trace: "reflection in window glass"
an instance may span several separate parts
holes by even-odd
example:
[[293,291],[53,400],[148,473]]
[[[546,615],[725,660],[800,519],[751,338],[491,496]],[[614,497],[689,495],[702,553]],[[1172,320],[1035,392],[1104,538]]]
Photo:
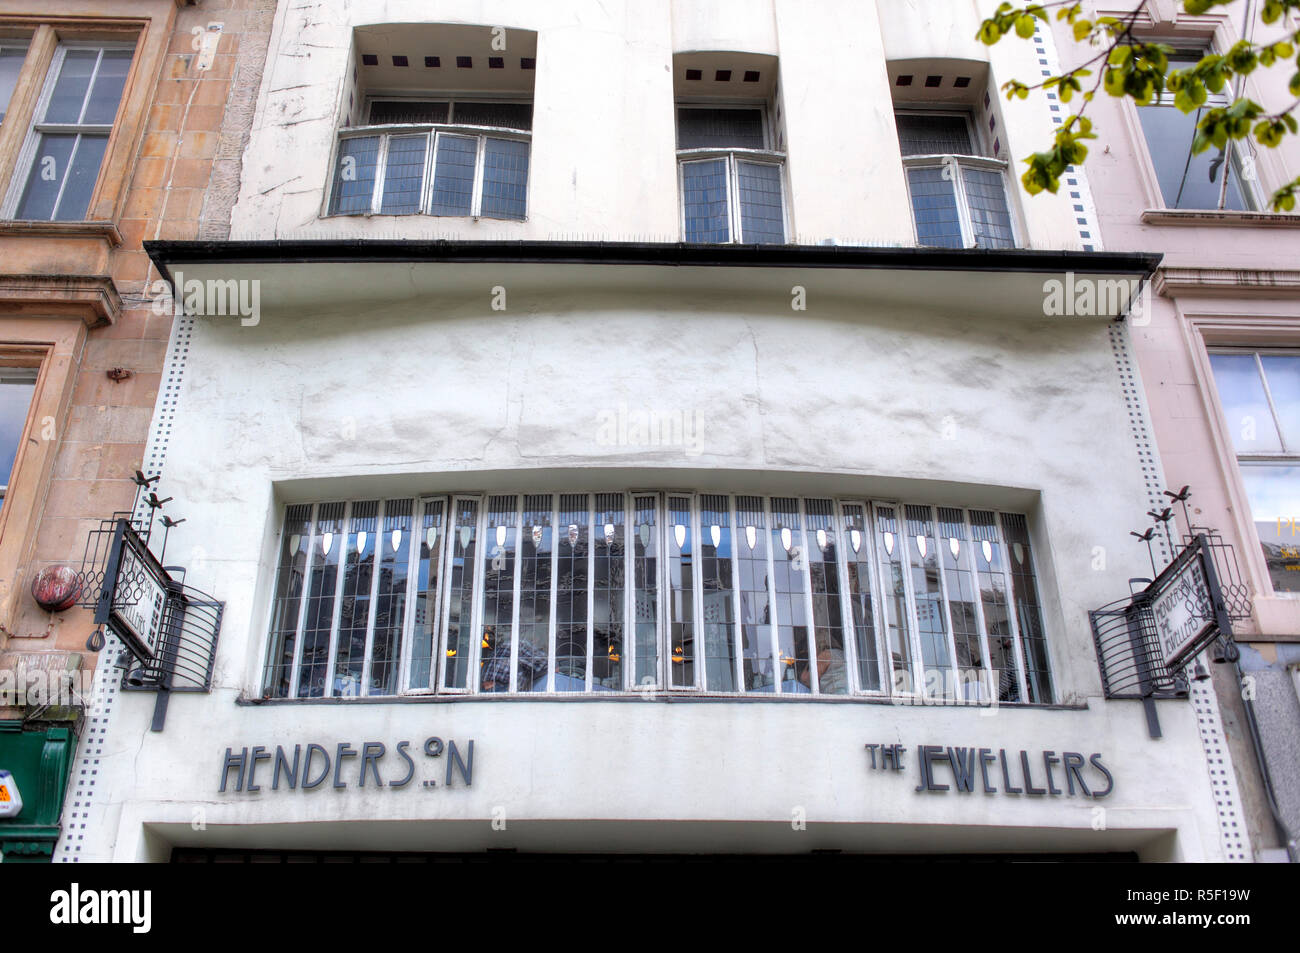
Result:
[[953,636],[961,697],[970,700],[985,698],[981,683],[985,667],[976,607],[974,587],[970,566],[973,553],[967,534],[962,510],[940,507],[938,511],[939,529],[938,545],[947,589],[949,615]]
[[659,583],[657,502],[655,496],[637,496],[634,501],[633,552],[635,631],[635,662],[634,683],[637,688],[655,687],[659,686],[658,665],[658,595]]
[[403,622],[406,614],[406,600],[411,542],[413,503],[411,499],[385,501],[382,532],[376,544],[380,561],[376,592],[372,639],[369,655],[370,668],[367,693],[375,696],[396,693],[402,645]]
[[909,557],[924,675],[923,685],[932,692],[931,685],[942,688],[949,673],[951,660],[948,648],[947,621],[944,617],[942,593],[937,550],[930,507],[907,505],[905,509],[907,532],[906,547]]
[[556,668],[555,689],[561,691],[584,691],[586,686],[588,649],[588,573],[590,530],[587,494],[562,494],[560,498],[558,554],[556,573]]
[[970,517],[973,540],[973,553],[980,592],[982,611],[988,638],[990,661],[990,681],[997,686],[999,701],[1020,702],[1018,665],[1011,622],[1004,553],[993,512],[971,510]]
[[1262,354],[1260,359],[1272,404],[1282,431],[1283,441],[1288,452],[1300,451],[1300,357],[1289,355],[1272,355]]
[[347,535],[343,541],[343,584],[332,694],[344,696],[360,695],[370,611],[378,511],[378,500],[352,503]]
[[1228,431],[1238,452],[1276,452],[1282,449],[1254,353],[1234,354],[1214,353],[1209,356],[1220,401],[1224,411]]
[[771,503],[771,548],[773,561],[774,605],[777,627],[781,692],[795,692],[808,691],[806,670],[810,660],[808,623],[805,589],[808,560],[797,498],[772,498]]
[[754,496],[738,496],[736,541],[742,639],[744,691],[775,690],[776,657],[771,623],[768,563],[768,533],[763,498]]
[[331,214],[343,214],[366,213],[370,211],[374,187],[380,138],[376,136],[349,137],[340,141],[338,166],[336,170],[331,208]]
[[1010,566],[1017,624],[1022,645],[1025,681],[1031,703],[1046,703],[1051,701],[1050,675],[1045,634],[1033,566],[1031,545],[1024,516],[1004,513],[1001,518],[1004,534],[1011,555]]
[[669,647],[670,683],[672,687],[691,687],[695,685],[695,660],[696,656],[691,501],[685,497],[668,497],[668,561]]
[[597,689],[619,690],[623,688],[622,672],[625,632],[626,533],[623,495],[619,493],[600,493],[595,495],[594,575],[592,585],[593,597],[593,641],[592,682]]
[[[482,630],[480,664],[481,681],[480,689],[485,692],[503,692],[511,690],[511,659],[514,633],[513,626],[515,558],[518,544],[518,498],[514,495],[489,497],[482,562],[483,580]],[[541,658],[540,674],[545,675],[545,654]],[[533,653],[528,661],[535,666],[539,660]],[[531,686],[531,677],[528,684],[519,686],[525,690]]]
[[917,690],[912,674],[910,639],[903,561],[904,548],[895,507],[889,506],[875,506],[884,594],[883,605],[884,621],[888,635],[888,646],[893,675],[892,692],[913,692]]
[[409,686],[413,690],[428,689],[434,685],[434,666],[436,658],[435,634],[439,631],[439,619],[440,605],[438,601],[441,585],[443,561],[441,557],[445,545],[444,504],[443,500],[429,500],[424,503],[418,543],[420,549],[417,573],[414,630]]
[[452,555],[451,576],[448,588],[448,615],[445,652],[444,687],[455,689],[469,688],[468,679],[475,638],[473,630],[473,600],[477,546],[478,502],[473,500],[456,499],[449,543]]
[[323,697],[326,693],[326,682],[330,667],[329,655],[345,522],[346,503],[320,503],[311,542],[312,552],[306,612],[303,628],[301,658],[299,668],[298,697]]
[[857,659],[859,684],[864,691],[882,691],[882,683],[871,588],[871,535],[866,524],[863,505],[847,504],[843,506],[846,541],[841,551],[845,554],[849,596],[854,630],[854,645]]
[[735,599],[732,570],[732,538],[728,497],[724,495],[706,495],[701,497],[700,532],[700,554],[703,600],[702,621],[706,688],[711,691],[734,691],[736,673],[734,610]]
[[[848,690],[848,677],[844,647],[844,628],[839,578],[837,541],[833,517],[834,505],[832,500],[806,500],[807,522],[807,546],[816,648],[815,680],[819,694],[835,695],[846,694]],[[811,676],[805,683],[811,687]]]
[[1193,113],[1184,113],[1175,106],[1152,105],[1138,108],[1138,113],[1158,179],[1165,208],[1175,209],[1218,209],[1223,174],[1229,176],[1225,208],[1242,211],[1248,207],[1244,198],[1235,161],[1218,162],[1222,154],[1213,148],[1199,154],[1191,153],[1197,124],[1204,115],[1206,106]]
[[554,500],[550,494],[525,496],[522,524],[519,599],[519,641],[520,649],[519,680],[521,690],[544,691],[547,687],[547,671],[535,672],[536,656],[549,657],[550,648],[551,588],[554,535],[552,510]]
[[1295,527],[1300,525],[1300,466],[1249,464],[1242,462],[1241,471],[1255,527],[1263,552],[1271,584],[1276,592],[1300,592],[1300,538]]
[[271,626],[271,645],[263,691],[267,697],[280,698],[290,697],[293,660],[308,553],[311,542],[311,505],[288,506],[281,538],[281,548],[275,588]]
[[26,57],[26,49],[4,46],[0,50],[0,121],[3,121],[10,100]]

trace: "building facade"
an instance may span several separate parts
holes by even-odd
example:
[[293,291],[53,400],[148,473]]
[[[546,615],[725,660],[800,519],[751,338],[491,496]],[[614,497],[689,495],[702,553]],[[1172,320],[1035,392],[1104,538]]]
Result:
[[[68,584],[81,566],[89,531],[114,511],[131,509],[136,473],[154,466],[144,452],[156,399],[174,387],[162,377],[172,319],[151,307],[148,289],[158,274],[142,248],[143,240],[224,234],[235,195],[239,162],[274,3],[205,2],[201,7],[172,0],[0,3],[0,408],[5,474],[0,529],[0,765],[11,773],[5,800],[23,809],[0,817],[0,848],[6,861],[48,860],[61,830],[60,813],[96,657],[86,647],[92,613],[76,606],[53,611],[36,602],[32,584],[42,579],[55,604],[72,597]],[[226,107],[241,76],[250,93],[244,113]]]
[[[1159,256],[1103,249],[1083,169],[1058,196],[1023,199],[1013,169],[1058,111],[1048,100],[1003,101],[997,87],[1039,68],[1035,44],[983,46],[973,38],[988,4],[659,2],[453,3],[279,4],[226,241],[150,241],[149,256],[177,299],[167,373],[178,389],[158,402],[149,444],[172,519],[166,561],[185,566],[186,614],[221,614],[211,667],[161,693],[149,668],[100,666],[96,714],[105,727],[83,749],[60,861],[206,859],[255,852],[483,852],[1048,854],[1159,860],[1248,860],[1251,851],[1222,737],[1214,692],[1184,680],[1146,705],[1107,696],[1088,616],[1148,572],[1148,555],[1130,539],[1162,489],[1128,329]],[[1067,314],[1049,304],[1051,283],[1095,292]]]
[[[1198,113],[1183,114],[1168,95],[1146,107],[1107,98],[1096,102],[1095,122],[1104,130],[1106,149],[1093,149],[1086,163],[1106,248],[1162,252],[1148,318],[1132,332],[1162,466],[1173,490],[1190,485],[1192,523],[1217,530],[1235,555],[1236,575],[1247,597],[1244,616],[1234,624],[1242,650],[1239,663],[1213,667],[1252,838],[1270,856],[1295,858],[1295,832],[1300,829],[1300,652],[1300,561],[1292,537],[1296,494],[1295,443],[1288,435],[1296,417],[1291,393],[1300,383],[1300,293],[1297,289],[1300,216],[1270,213],[1267,197],[1300,172],[1300,144],[1286,139],[1278,149],[1263,148],[1251,138],[1193,157],[1189,150]],[[1173,66],[1186,66],[1208,53],[1226,51],[1244,36],[1258,43],[1293,33],[1300,24],[1292,13],[1268,30],[1247,5],[1234,4],[1204,15],[1190,16],[1170,0],[1147,3],[1138,35],[1167,42],[1176,49]],[[1275,111],[1293,102],[1282,69],[1262,69],[1231,90]],[[1205,108],[1226,102],[1227,91]]]

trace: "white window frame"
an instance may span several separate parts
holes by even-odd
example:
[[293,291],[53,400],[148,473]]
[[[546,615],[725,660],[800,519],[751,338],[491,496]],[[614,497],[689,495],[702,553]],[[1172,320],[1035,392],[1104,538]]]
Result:
[[893,115],[932,116],[964,119],[972,146],[981,150],[981,154],[933,154],[901,156],[914,232],[915,241],[920,245],[920,237],[911,203],[911,183],[906,171],[915,168],[945,168],[944,179],[952,182],[964,249],[978,247],[963,172],[967,168],[998,173],[1006,203],[1012,243],[1010,247],[1022,247],[1012,195],[1007,182],[1008,161],[988,156],[986,143],[972,112],[964,110],[930,110],[911,108],[896,108]]
[[[493,218],[494,221],[528,221],[532,168],[531,154],[532,130],[455,123],[455,101],[478,104],[508,104],[531,105],[532,99],[472,96],[460,97],[433,94],[421,96],[388,96],[376,94],[366,98],[363,108],[367,119],[375,102],[447,102],[449,113],[446,123],[394,123],[349,127],[339,131],[330,165],[330,187],[327,191],[325,213],[327,217],[366,215],[417,215],[453,218],[482,219],[482,195],[487,139],[522,141],[529,144],[529,170],[525,188],[525,205],[523,218]],[[438,138],[444,135],[475,139],[477,144],[470,211],[464,215],[435,215],[432,210]],[[423,176],[418,209],[413,212],[382,212],[389,147],[393,138],[426,136]],[[343,142],[348,139],[378,137],[374,185],[369,209],[354,211],[333,211],[335,182]]]
[[682,240],[686,241],[686,212],[684,178],[684,166],[688,164],[726,159],[729,237],[727,242],[709,244],[745,244],[740,204],[739,163],[744,162],[777,167],[780,171],[783,238],[780,244],[789,242],[791,234],[791,217],[786,170],[786,153],[773,148],[773,133],[767,103],[739,100],[715,101],[679,100],[674,102],[674,136],[676,131],[678,109],[747,109],[759,111],[763,130],[764,147],[760,149],[735,147],[707,147],[676,150],[677,164],[679,227]]
[[[837,698],[894,696],[916,699],[926,693],[926,672],[924,668],[907,526],[907,505],[927,507],[937,548],[945,545],[935,505],[828,495],[796,496],[802,529],[790,548],[815,545],[808,524],[808,499],[830,501],[830,519],[836,546],[835,570],[840,612],[840,637],[846,692],[825,696],[820,693],[811,561],[805,558],[801,578],[809,670],[808,691],[784,692],[779,628],[782,624],[776,590],[774,528],[770,495],[672,490],[642,491],[575,489],[530,493],[521,490],[503,493],[454,493],[392,498],[412,501],[411,530],[405,544],[407,575],[400,652],[395,661],[398,680],[396,691],[386,694],[368,694],[375,634],[379,572],[373,570],[360,695],[373,700],[409,695],[462,695],[499,694],[482,692],[482,637],[485,590],[484,561],[489,558],[487,534],[489,497],[514,495],[516,543],[512,578],[510,689],[503,694],[564,698],[643,693],[647,689],[633,684],[636,668],[636,597],[634,565],[637,498],[652,498],[655,506],[656,576],[656,692],[675,695],[773,696],[796,695]],[[555,685],[557,625],[560,497],[571,494],[586,495],[588,518],[585,690],[557,692]],[[521,580],[524,499],[531,494],[550,496],[552,537],[546,685],[543,690],[519,692],[517,679]],[[595,643],[594,613],[595,499],[602,492],[622,496],[624,524],[623,624],[619,688],[594,691]],[[706,495],[726,498],[730,525],[733,621],[729,633],[734,669],[731,691],[707,689],[707,644],[704,636],[702,547],[702,497]],[[738,519],[738,497],[756,495],[763,501],[769,639],[774,668],[771,689],[744,690],[744,653],[738,559],[741,530]],[[690,508],[693,557],[690,581],[695,641],[691,682],[674,685],[670,678],[671,653],[669,617],[670,569],[667,555],[673,528],[668,519],[670,498],[685,498]],[[321,506],[326,503],[343,505],[338,575],[334,582],[325,687],[320,699],[342,697],[334,682],[339,644],[347,549],[353,507],[358,501],[333,499],[308,504],[311,536],[303,566],[302,587],[294,621],[294,646],[287,698],[298,698],[316,547],[313,543]],[[944,505],[962,512],[967,543],[961,568],[969,573],[976,599],[975,608],[983,672],[992,674],[992,661],[975,553],[977,547],[970,520],[973,509],[992,512],[1002,561],[1011,645],[1019,700],[1009,704],[1027,704],[1027,662],[1017,609],[1010,547],[1003,526],[1004,511],[982,507]],[[450,590],[454,566],[454,514],[467,502],[475,503],[475,553],[470,591],[469,650],[466,686],[446,686]],[[895,693],[892,655],[884,606],[886,581],[882,568],[883,540],[878,531],[877,508],[887,507],[894,511],[898,529],[896,547],[901,547],[908,660],[913,679],[911,690]],[[848,586],[849,527],[845,506],[862,507],[864,523],[862,544],[871,554],[866,563],[880,690],[862,687],[858,670],[857,638]],[[429,504],[441,504],[444,515],[439,568],[430,599],[432,635],[429,686],[410,689],[416,605],[424,515]],[[942,553],[936,550],[952,687],[964,685],[958,671],[947,574]],[[275,620],[276,598],[274,585],[266,622],[267,639],[262,685],[269,685],[274,660],[281,656],[271,624]],[[389,497],[380,497],[376,515],[375,567],[382,556],[383,519]],[[277,559],[283,559],[285,523],[290,506],[280,509],[281,527]],[[1030,546],[1029,568],[1040,592],[1043,584]],[[1047,682],[1049,698],[1055,691],[1049,644]],[[949,699],[946,683],[941,697]],[[277,562],[277,579],[284,567]],[[987,685],[996,694],[998,685]]]
[[[1147,152],[1146,159],[1160,209],[1175,211],[1220,211],[1216,208],[1209,209],[1179,208],[1167,205],[1160,182],[1152,147],[1141,122],[1140,111],[1147,108],[1167,108],[1177,110],[1174,93],[1166,88],[1161,91],[1158,97],[1145,107],[1133,105],[1135,129]],[[1240,147],[1249,149],[1252,140],[1249,136],[1241,140],[1228,139],[1224,167],[1219,171],[1226,176],[1230,167],[1235,173],[1237,183],[1248,212],[1258,211],[1261,207],[1260,196],[1253,182],[1242,176]],[[1175,47],[1174,57],[1189,58],[1194,55],[1199,59],[1216,52],[1211,42],[1199,47],[1187,45],[1188,39],[1144,37],[1144,42],[1163,42]],[[1207,98],[1201,109],[1225,107],[1231,104],[1233,96],[1226,92],[1217,93],[1207,90]],[[1194,124],[1198,113],[1185,114]],[[1226,208],[1222,211],[1236,211]]]
[[[47,109],[68,51],[92,50],[99,53],[83,102],[83,113],[106,51],[135,50],[137,44],[126,42],[82,42],[70,41],[59,43],[48,67],[42,91],[34,110],[23,145],[20,151],[3,205],[0,209],[0,219],[12,220],[16,213],[31,172],[41,135],[77,135],[77,140],[72,155],[79,148],[82,136],[102,136],[110,140],[116,123],[116,113],[112,124],[46,123],[38,119]],[[65,174],[52,210],[57,212],[70,176]],[[130,73],[118,105],[119,114],[129,87]],[[95,182],[103,170],[102,163]],[[134,55],[130,69],[135,67]],[[104,161],[109,157],[106,149]],[[52,217],[49,221],[61,221]]]

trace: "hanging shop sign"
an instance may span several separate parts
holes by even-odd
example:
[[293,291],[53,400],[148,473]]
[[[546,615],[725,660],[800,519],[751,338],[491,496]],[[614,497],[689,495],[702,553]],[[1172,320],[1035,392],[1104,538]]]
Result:
[[[947,792],[1037,796],[1057,796],[1103,798],[1112,794],[1115,786],[1113,775],[1103,763],[1102,754],[1046,750],[1035,751],[963,746],[916,745],[915,753],[918,782],[914,791],[940,793]],[[870,770],[902,772],[909,749],[903,744],[866,744]]]
[[105,571],[104,583],[96,610],[95,622],[109,627],[138,659],[146,662],[154,660],[166,620],[170,593],[174,587],[171,578],[133,527],[124,519],[118,521]]
[[1205,536],[1197,536],[1156,579],[1146,590],[1154,617],[1157,637],[1166,667],[1171,672],[1177,671],[1224,631],[1220,610],[1221,598],[1212,560],[1208,558]]
[[404,788],[412,785],[427,788],[471,786],[474,760],[474,740],[461,744],[430,736],[420,744],[402,740],[391,746],[375,741],[326,745],[317,743],[295,744],[291,749],[284,745],[226,748],[222,759],[219,792],[224,794],[229,788],[236,792],[253,793],[266,789],[311,790],[325,786],[335,789],[358,788]]

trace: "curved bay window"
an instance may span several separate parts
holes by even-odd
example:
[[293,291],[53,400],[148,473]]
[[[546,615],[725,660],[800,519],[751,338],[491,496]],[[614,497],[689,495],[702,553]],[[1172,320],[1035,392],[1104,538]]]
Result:
[[787,234],[784,195],[784,154],[772,149],[763,107],[746,108],[679,105],[678,109],[677,136],[683,234],[685,242],[714,243],[783,243]]
[[532,111],[531,102],[489,102],[451,98],[423,100],[375,99],[368,104],[367,125],[343,130],[340,134],[329,211],[331,215],[357,214],[462,216],[522,220],[526,218]]
[[1048,703],[1053,695],[1027,523],[1020,514],[891,502],[715,493],[576,492],[421,498],[300,504],[287,507],[273,601],[264,697],[299,698],[396,695],[400,693],[569,695],[645,691],[709,694],[822,696],[921,695],[971,702]]

